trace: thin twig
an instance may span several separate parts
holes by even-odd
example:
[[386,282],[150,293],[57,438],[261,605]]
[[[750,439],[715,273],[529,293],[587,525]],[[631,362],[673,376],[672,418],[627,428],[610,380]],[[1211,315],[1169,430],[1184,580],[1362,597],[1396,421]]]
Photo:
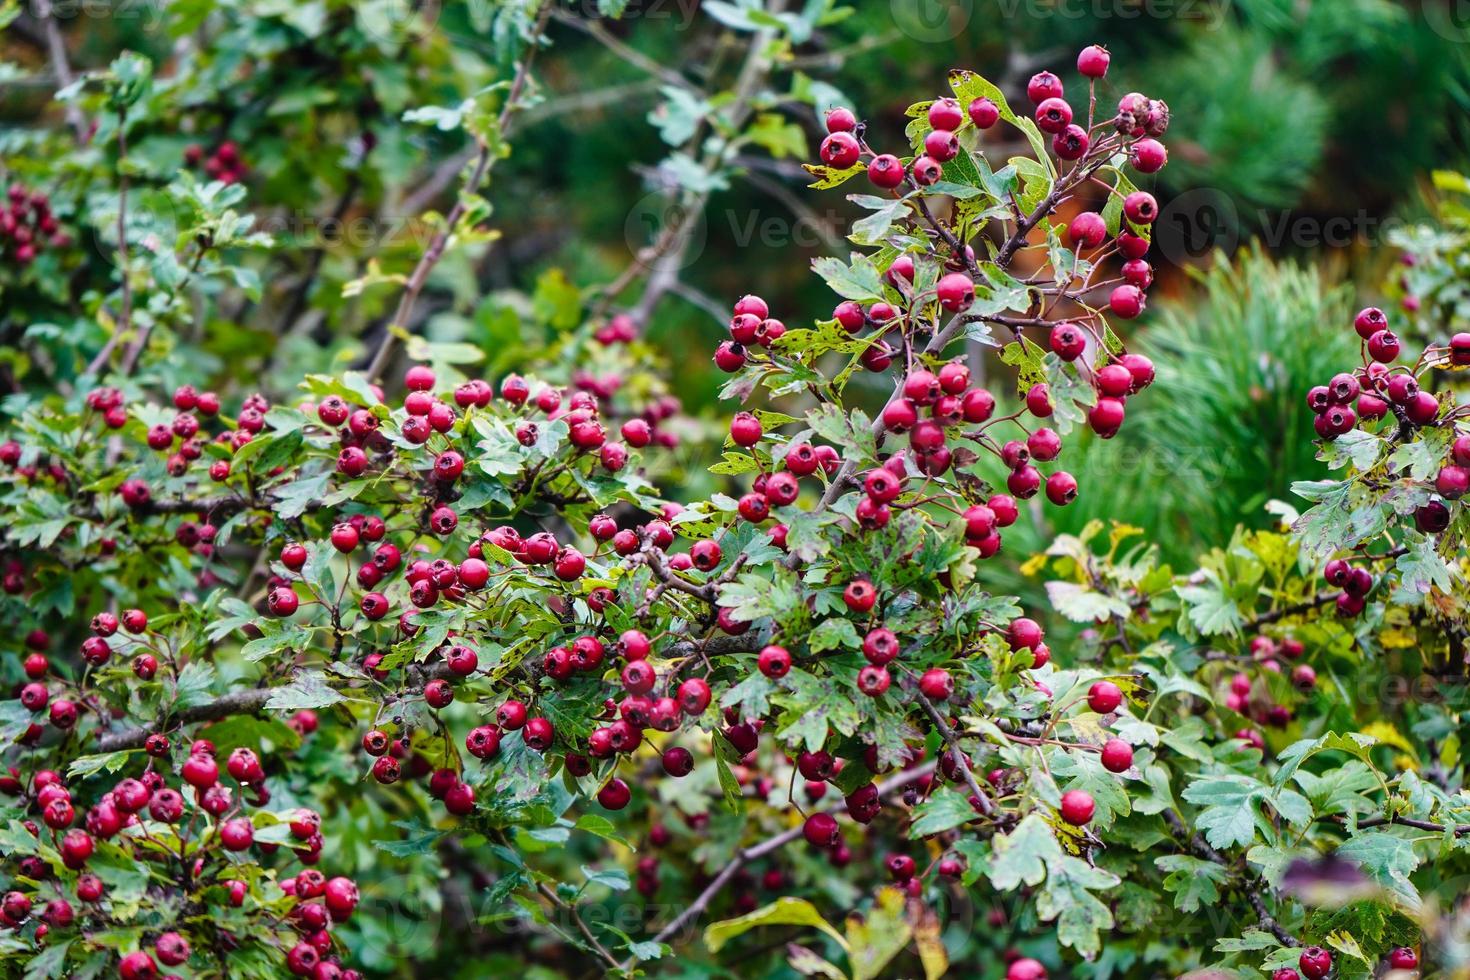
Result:
[[[72,86],[75,78],[70,66],[64,40],[50,0],[36,0],[36,15],[43,28],[52,69],[61,88]],[[65,118],[74,131],[79,144],[87,143],[90,135],[88,123],[76,102],[67,102],[64,107]]]
[[[396,310],[365,372],[370,379],[380,375],[397,340],[395,329],[406,329],[411,320],[413,308],[433,269],[441,258],[458,224],[468,209],[467,198],[478,190],[490,168],[499,147],[481,140],[472,172],[463,187],[458,199],[409,277]],[[517,108],[546,25],[554,6],[551,0],[544,1],[528,43],[528,50],[520,61],[496,124],[496,134],[504,135],[512,114]]]
[[932,703],[922,692],[914,691],[915,695],[919,703],[928,715],[953,755],[958,758],[960,769],[978,807],[987,815],[993,814],[994,808],[986,794],[979,785],[971,769],[969,757],[959,745],[957,736]]
[[[687,907],[666,924],[652,939],[657,943],[662,943],[679,933],[684,927],[703,913],[713,899],[743,866],[779,849],[802,837],[803,825],[797,825],[752,846],[737,850],[729,862]],[[879,796],[886,796],[927,776],[935,770],[932,762],[903,771],[878,785]],[[621,970],[630,970],[637,958],[631,957],[621,964]],[[835,807],[825,812],[836,811]]]

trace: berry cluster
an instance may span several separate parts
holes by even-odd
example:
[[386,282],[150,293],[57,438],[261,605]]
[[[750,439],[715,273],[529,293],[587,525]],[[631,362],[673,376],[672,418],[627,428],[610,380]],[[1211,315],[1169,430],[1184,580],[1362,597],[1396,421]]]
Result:
[[[262,761],[253,750],[240,746],[229,753],[224,769],[236,786],[223,784],[213,743],[197,739],[178,771],[180,782],[172,786],[163,768],[168,754],[167,739],[149,742],[150,765],[136,777],[121,778],[87,808],[79,828],[74,793],[56,771],[38,770],[24,780],[16,769],[0,781],[0,792],[21,798],[38,817],[23,822],[39,843],[35,853],[18,855],[20,876],[32,883],[33,893],[17,888],[6,893],[0,906],[0,927],[16,930],[25,927],[45,893],[55,894],[37,911],[34,937],[41,942],[51,930],[103,927],[113,921],[104,879],[87,870],[102,841],[127,849],[134,860],[173,865],[180,891],[216,890],[220,901],[237,908],[245,905],[249,889],[235,874],[234,856],[253,850],[266,857],[281,851],[281,844],[256,839],[256,824],[243,808],[263,808],[269,801]],[[332,925],[349,919],[358,902],[358,891],[351,878],[326,876],[310,867],[280,882],[281,891],[296,898],[288,917],[300,940],[284,952],[284,966],[291,974],[322,980],[346,980],[359,974],[344,968],[333,954]],[[151,980],[159,968],[186,965],[194,954],[186,937],[172,930],[155,932],[149,948],[122,954],[118,976]],[[289,827],[286,853],[308,866],[319,862],[323,843],[319,814],[300,808],[284,818]],[[40,852],[44,832],[69,873],[63,881]],[[220,951],[234,948],[238,940],[227,931],[217,930],[213,938]]]
[[[1470,490],[1470,436],[1459,427],[1463,414],[1449,394],[1442,396],[1421,387],[1437,370],[1470,366],[1470,332],[1455,333],[1446,346],[1427,345],[1413,365],[1395,364],[1403,350],[1382,309],[1370,306],[1357,313],[1353,325],[1361,340],[1362,363],[1356,370],[1340,373],[1309,391],[1306,402],[1315,414],[1315,430],[1326,444],[1405,445],[1416,443],[1438,463],[1428,474],[1396,452],[1381,464],[1375,451],[1375,466],[1386,466],[1390,476],[1405,479],[1415,528],[1426,536],[1445,533],[1453,519],[1452,507]],[[1360,553],[1356,564],[1351,557],[1329,560],[1323,572],[1327,584],[1342,591],[1335,598],[1339,613],[1352,617],[1363,611],[1377,579],[1368,564],[1385,556]]]
[[248,174],[248,168],[241,154],[238,144],[232,140],[225,140],[217,145],[213,150],[207,152],[201,144],[191,144],[184,149],[184,164],[192,169],[201,166],[208,177],[226,184],[242,183]]
[[21,183],[10,184],[7,193],[8,205],[0,208],[0,257],[19,267],[27,266],[47,247],[64,247],[71,240],[51,211],[49,195],[40,191],[29,191]]

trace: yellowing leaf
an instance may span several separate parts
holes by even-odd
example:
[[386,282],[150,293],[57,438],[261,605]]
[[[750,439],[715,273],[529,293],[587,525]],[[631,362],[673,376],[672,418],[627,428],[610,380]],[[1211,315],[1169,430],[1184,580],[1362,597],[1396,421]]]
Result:
[[847,950],[848,942],[820,913],[813,904],[803,899],[783,897],[748,914],[714,923],[707,927],[704,933],[704,943],[711,953],[717,952],[726,942],[752,929],[767,925],[787,925],[812,926],[826,933]]
[[884,968],[907,944],[913,933],[904,912],[905,898],[896,888],[885,887],[878,892],[876,904],[863,916],[851,915],[847,921],[848,951],[853,980],[871,980],[883,974]]

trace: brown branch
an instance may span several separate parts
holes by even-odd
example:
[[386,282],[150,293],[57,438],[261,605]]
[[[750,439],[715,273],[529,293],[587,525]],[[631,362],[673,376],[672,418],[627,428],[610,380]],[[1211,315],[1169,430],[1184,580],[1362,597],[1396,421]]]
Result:
[[[75,79],[68,58],[64,40],[50,0],[36,0],[36,17],[42,26],[53,72],[62,89],[71,86]],[[89,126],[79,107],[73,102],[67,102],[64,108],[65,118],[74,131],[78,144],[86,144],[89,138]]]
[[922,692],[914,691],[918,702],[930,718],[946,744],[957,758],[965,780],[980,808],[987,815],[993,814],[994,809],[987,795],[978,784],[971,769],[969,757],[959,745],[957,736],[932,703]]
[[[1265,886],[1260,880],[1245,873],[1242,889],[1256,914],[1262,927],[1269,931],[1284,945],[1294,947],[1302,945],[1300,941],[1281,925],[1270,913],[1260,895]],[[1172,832],[1200,857],[1223,867],[1234,870],[1233,864],[1206,842],[1199,834],[1190,831],[1179,816],[1172,810],[1166,809],[1161,813]]]
[[[252,714],[262,709],[275,689],[271,688],[253,688],[228,694],[209,702],[184,708],[170,716],[179,725],[183,725],[206,721],[216,721],[236,714]],[[140,726],[97,736],[96,750],[102,753],[141,748],[151,733],[161,730],[155,727]]]
[[[752,846],[737,850],[729,862],[687,907],[664,926],[652,939],[657,943],[662,943],[674,936],[703,913],[714,898],[743,866],[779,849],[802,837],[803,825],[797,825]],[[899,773],[878,785],[879,796],[886,796],[923,778],[933,772],[935,764],[931,762]],[[621,969],[626,972],[632,968],[636,958],[631,957],[621,964]],[[838,808],[834,807],[824,812],[833,813]]]
[[612,968],[617,969],[619,965],[617,958],[596,938],[582,917],[576,905],[565,902],[544,882],[537,882],[539,892],[555,906],[567,912],[578,929],[600,958]]
[[[394,328],[407,329],[415,304],[433,269],[442,257],[458,224],[468,209],[466,197],[479,189],[499,148],[481,140],[473,169],[454,205],[411,274],[392,319],[365,372],[370,379],[380,375],[397,340]],[[496,133],[503,137],[511,116],[518,106],[546,25],[554,6],[551,0],[544,0],[528,43],[529,49],[520,61],[496,124]]]

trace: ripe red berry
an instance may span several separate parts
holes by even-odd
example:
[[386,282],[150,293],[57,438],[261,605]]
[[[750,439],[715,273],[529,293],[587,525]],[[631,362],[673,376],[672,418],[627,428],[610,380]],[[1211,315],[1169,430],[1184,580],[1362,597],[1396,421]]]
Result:
[[1071,106],[1063,99],[1058,97],[1051,97],[1043,100],[1037,107],[1034,114],[1037,125],[1043,132],[1050,134],[1059,134],[1072,123],[1073,113]]
[[[1068,235],[1075,247],[1093,249],[1101,245],[1107,236],[1107,227],[1102,215],[1096,212],[1084,211],[1076,215],[1068,226]],[[1060,324],[1073,329],[1078,329],[1069,324]]]
[[553,743],[555,734],[553,724],[548,720],[541,717],[530,718],[526,723],[522,733],[522,737],[526,745],[536,751],[543,752],[550,748]]
[[1153,195],[1145,191],[1134,191],[1126,196],[1124,203],[1124,213],[1128,220],[1136,225],[1145,225],[1152,224],[1158,215],[1158,205]]
[[829,109],[825,117],[826,130],[830,133],[851,131],[856,127],[857,121],[855,115],[850,109],[843,107]]
[[1048,500],[1055,505],[1064,506],[1076,499],[1078,492],[1078,485],[1076,480],[1071,474],[1064,471],[1059,471],[1049,475],[1046,480],[1045,489]]
[[974,283],[965,273],[950,273],[939,280],[936,286],[936,293],[942,307],[951,312],[961,311],[969,307],[974,299]]
[[785,648],[778,645],[768,645],[761,650],[758,656],[757,665],[761,673],[767,677],[774,678],[784,677],[791,669],[791,655]]
[[697,716],[703,713],[709,705],[712,696],[708,683],[701,678],[690,678],[681,682],[677,691],[677,699],[681,708],[686,715]]
[[1063,86],[1061,81],[1054,73],[1043,71],[1032,76],[1029,81],[1027,87],[1028,98],[1034,103],[1040,103],[1049,98],[1061,98],[1063,94]]
[[136,951],[123,956],[120,960],[118,966],[118,975],[121,980],[154,980],[157,976],[157,966],[153,959],[146,952]]
[[1133,749],[1127,742],[1119,738],[1111,738],[1103,745],[1101,753],[1101,761],[1104,768],[1113,773],[1120,773],[1129,769],[1133,763]]
[[971,423],[980,423],[988,420],[992,415],[996,404],[993,396],[987,390],[978,388],[967,391],[962,398],[961,403],[962,411],[965,421]]
[[1048,980],[1048,974],[1043,964],[1032,958],[1020,958],[1012,961],[1007,969],[1005,980]]
[[862,643],[862,652],[870,664],[881,667],[898,657],[901,647],[897,637],[892,630],[880,626],[869,630]]
[[1164,145],[1157,140],[1145,138],[1138,141],[1130,150],[1130,160],[1135,169],[1141,173],[1150,174],[1161,170],[1167,163],[1167,151]]
[[271,590],[268,594],[267,599],[268,608],[273,615],[281,617],[288,617],[294,614],[299,606],[299,598],[293,589],[285,586],[281,586]]
[[915,183],[921,186],[930,186],[937,182],[942,175],[942,166],[940,162],[927,155],[922,155],[915,158],[911,165],[911,172]]
[[1079,53],[1077,61],[1077,68],[1080,74],[1091,79],[1096,79],[1104,77],[1108,70],[1110,62],[1110,55],[1104,47],[1094,44],[1085,48]]
[[1082,826],[1090,822],[1095,812],[1095,803],[1091,794],[1084,790],[1069,790],[1061,796],[1060,814],[1063,820],[1075,826]]
[[1113,682],[1104,680],[1095,682],[1089,689],[1087,699],[1090,709],[1099,714],[1108,714],[1116,710],[1121,704],[1123,696],[1120,688]]
[[627,806],[631,799],[631,791],[626,782],[618,778],[614,777],[597,792],[597,799],[600,805],[609,810],[620,810]]
[[930,106],[928,112],[928,122],[933,129],[954,131],[959,129],[963,124],[964,116],[957,100],[949,97],[943,97],[935,100]]
[[1298,961],[1301,972],[1309,980],[1321,980],[1329,975],[1332,969],[1332,956],[1329,951],[1319,946],[1308,946],[1301,954]]
[[823,849],[834,847],[840,840],[840,830],[836,821],[831,815],[824,812],[818,812],[807,816],[803,826],[803,837],[812,845]]
[[941,129],[935,129],[927,134],[924,141],[925,152],[930,158],[941,163],[953,159],[959,153],[959,144],[957,136],[952,131]]
[[745,447],[752,446],[759,442],[763,434],[762,426],[759,420],[752,414],[748,412],[739,412],[732,420],[730,427],[730,434],[733,441],[738,445]]
[[924,673],[920,678],[919,687],[922,694],[932,700],[947,700],[953,693],[954,685],[953,680],[949,672],[941,668],[932,668]]
[[972,100],[967,109],[967,114],[974,125],[978,128],[983,130],[991,127],[998,121],[1000,116],[999,109],[993,101],[987,98],[982,97]]
[[891,682],[891,677],[885,667],[869,663],[858,672],[857,685],[860,692],[871,697],[878,697],[887,691]]
[[885,189],[894,189],[903,183],[905,176],[905,168],[901,161],[896,157],[890,154],[877,155],[868,165],[867,174],[869,179],[875,186]]
[[1383,329],[1376,332],[1368,338],[1368,343],[1367,347],[1369,355],[1373,360],[1383,363],[1393,362],[1399,355],[1402,346],[1396,335],[1387,329]]
[[1418,968],[1419,959],[1415,950],[1409,947],[1397,947],[1392,950],[1388,957],[1388,964],[1392,970],[1413,970]]
[[853,166],[859,159],[861,149],[857,139],[845,130],[832,133],[825,138],[819,148],[819,155],[825,164],[838,169],[846,169]]
[[1131,319],[1137,317],[1143,310],[1146,298],[1142,290],[1137,286],[1125,283],[1114,288],[1109,298],[1109,306],[1113,313],[1124,319]]
[[859,613],[868,613],[876,604],[877,592],[871,582],[865,579],[858,579],[849,583],[845,589],[843,595],[844,601],[850,610]]

